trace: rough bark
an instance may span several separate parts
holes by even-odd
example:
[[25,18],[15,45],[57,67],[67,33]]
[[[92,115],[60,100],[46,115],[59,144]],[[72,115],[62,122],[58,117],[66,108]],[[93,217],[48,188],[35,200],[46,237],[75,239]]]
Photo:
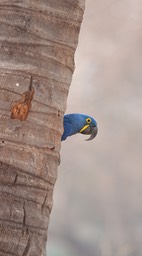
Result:
[[[49,218],[52,206],[52,197],[54,185],[57,177],[57,167],[59,159],[60,144],[60,140],[62,132],[62,123],[63,115],[65,110],[68,91],[74,68],[74,53],[77,45],[80,26],[82,19],[84,7],[84,0],[0,0],[0,207],[0,255],[27,256],[36,256],[45,255],[45,248]],[[31,86],[34,91],[33,98],[31,97],[27,114],[26,119],[13,119],[12,106],[22,101],[26,92],[29,92]]]

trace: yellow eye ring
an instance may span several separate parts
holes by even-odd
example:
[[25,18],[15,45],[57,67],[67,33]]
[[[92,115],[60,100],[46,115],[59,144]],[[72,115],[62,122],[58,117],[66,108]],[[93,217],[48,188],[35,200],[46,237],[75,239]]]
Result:
[[89,125],[91,122],[91,118],[87,118],[86,121]]

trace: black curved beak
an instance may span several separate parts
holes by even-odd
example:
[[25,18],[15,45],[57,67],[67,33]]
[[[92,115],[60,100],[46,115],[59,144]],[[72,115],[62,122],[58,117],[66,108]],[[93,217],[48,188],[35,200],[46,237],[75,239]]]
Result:
[[92,135],[87,139],[85,140],[88,141],[93,140],[96,136],[98,132],[98,127],[96,126],[88,126],[88,127],[80,133],[85,134],[91,135],[90,134]]

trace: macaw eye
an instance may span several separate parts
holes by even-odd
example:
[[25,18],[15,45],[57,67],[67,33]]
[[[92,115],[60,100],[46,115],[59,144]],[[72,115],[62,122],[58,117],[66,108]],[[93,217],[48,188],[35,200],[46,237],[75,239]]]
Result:
[[86,121],[89,125],[91,122],[91,118],[87,118]]

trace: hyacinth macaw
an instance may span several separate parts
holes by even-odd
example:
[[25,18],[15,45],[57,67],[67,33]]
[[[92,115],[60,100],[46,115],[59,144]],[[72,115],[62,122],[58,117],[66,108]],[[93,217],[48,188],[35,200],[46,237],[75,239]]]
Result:
[[75,113],[73,114],[68,114],[64,116],[64,120],[63,123],[64,127],[64,131],[62,137],[61,136],[61,141],[66,140],[66,138],[75,134],[78,133],[92,135],[86,140],[88,141],[94,139],[97,134],[98,131],[97,124],[96,120],[91,117],[87,115]]

